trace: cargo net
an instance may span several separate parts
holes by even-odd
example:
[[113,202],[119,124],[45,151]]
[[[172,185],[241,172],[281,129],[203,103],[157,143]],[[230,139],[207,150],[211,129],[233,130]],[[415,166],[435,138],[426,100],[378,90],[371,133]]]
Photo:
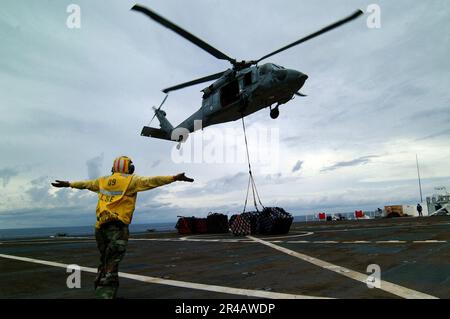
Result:
[[175,227],[180,235],[199,234],[206,234],[229,233],[228,216],[223,214],[210,212],[206,218],[186,217],[182,216],[178,216],[179,218]]
[[229,224],[231,232],[236,236],[257,235],[276,235],[287,234],[289,231],[293,221],[293,216],[282,208],[276,207],[265,207],[262,211],[246,212],[231,216]]

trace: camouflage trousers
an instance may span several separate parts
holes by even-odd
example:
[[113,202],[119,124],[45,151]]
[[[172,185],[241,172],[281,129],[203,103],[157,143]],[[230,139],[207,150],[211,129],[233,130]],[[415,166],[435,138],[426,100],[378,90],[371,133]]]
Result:
[[125,254],[128,242],[129,234],[128,225],[118,221],[116,222],[111,222],[103,225],[98,229],[95,230],[95,235],[98,249],[100,253],[100,262],[95,283],[95,292],[96,298],[105,299],[111,299],[116,298],[117,292],[119,286],[118,269],[120,261],[122,260]]

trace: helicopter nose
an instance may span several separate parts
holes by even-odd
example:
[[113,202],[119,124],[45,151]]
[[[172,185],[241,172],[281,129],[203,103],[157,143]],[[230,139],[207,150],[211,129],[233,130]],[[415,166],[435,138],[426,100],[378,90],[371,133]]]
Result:
[[277,79],[281,81],[284,81],[288,76],[288,72],[290,71],[283,69],[282,70],[278,70],[274,71],[274,73]]
[[295,90],[299,90],[303,85],[308,78],[309,77],[305,74],[296,70],[288,70],[287,82],[292,86],[295,86]]
[[307,79],[308,79],[308,77],[307,75],[295,70],[288,70],[288,82],[289,82],[298,86],[302,87]]

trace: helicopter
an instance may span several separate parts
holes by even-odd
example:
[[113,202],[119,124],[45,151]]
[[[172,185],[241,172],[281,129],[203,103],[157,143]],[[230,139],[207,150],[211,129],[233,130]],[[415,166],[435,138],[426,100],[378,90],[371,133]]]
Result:
[[[245,117],[262,109],[270,107],[270,118],[275,119],[279,116],[279,106],[290,101],[295,95],[305,97],[300,91],[309,76],[299,71],[282,67],[273,63],[258,64],[263,60],[341,26],[355,19],[364,14],[362,10],[357,10],[351,15],[264,56],[256,60],[237,61],[180,27],[146,7],[136,4],[130,9],[135,11],[140,12],[156,22],[176,33],[218,59],[229,61],[233,67],[224,71],[170,87],[162,90],[166,95],[159,107],[153,107],[154,115],[150,124],[156,116],[160,124],[160,128],[144,126],[141,132],[141,136],[173,141],[181,143],[186,141],[190,133],[208,126],[234,121]],[[214,80],[212,84],[203,89],[202,106],[188,118],[175,127],[167,120],[165,111],[161,109],[170,92]],[[201,127],[195,124],[201,121]]]

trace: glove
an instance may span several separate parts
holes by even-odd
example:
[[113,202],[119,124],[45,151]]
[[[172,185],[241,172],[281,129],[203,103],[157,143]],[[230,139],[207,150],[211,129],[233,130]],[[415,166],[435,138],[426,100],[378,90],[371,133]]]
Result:
[[194,179],[186,177],[185,174],[186,173],[181,173],[176,175],[175,174],[174,179],[175,181],[179,181],[192,182],[194,181]]
[[69,187],[70,187],[70,182],[66,181],[55,180],[55,182],[53,183],[51,183],[51,185],[58,188]]

